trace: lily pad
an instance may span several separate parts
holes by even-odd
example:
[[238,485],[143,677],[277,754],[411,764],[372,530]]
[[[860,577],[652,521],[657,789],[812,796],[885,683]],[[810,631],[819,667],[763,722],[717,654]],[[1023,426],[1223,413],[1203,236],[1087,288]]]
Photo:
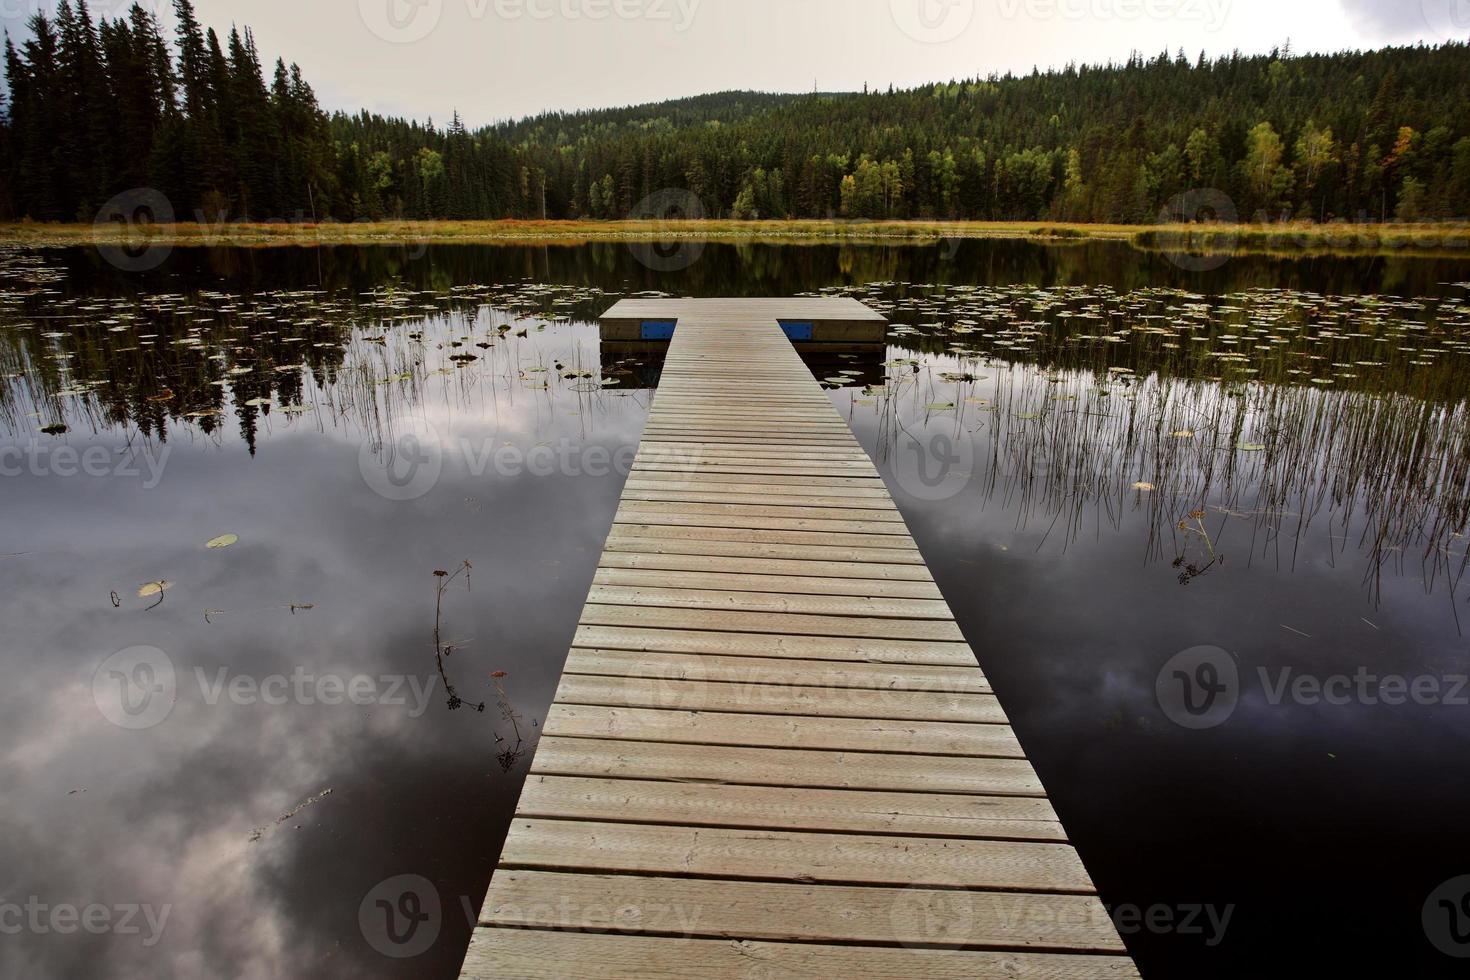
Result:
[[232,533],[227,533],[214,538],[206,543],[206,547],[210,549],[220,549],[230,547],[238,542],[238,536]]
[[1264,452],[1267,448],[1265,444],[1253,442],[1241,441],[1237,447],[1240,451],[1247,452]]
[[173,583],[161,580],[147,583],[139,588],[137,594],[141,598],[146,598],[159,595],[171,588]]

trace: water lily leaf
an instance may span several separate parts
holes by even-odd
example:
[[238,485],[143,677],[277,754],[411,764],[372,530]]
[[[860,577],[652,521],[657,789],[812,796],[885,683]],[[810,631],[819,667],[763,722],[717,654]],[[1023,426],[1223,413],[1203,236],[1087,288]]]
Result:
[[1237,447],[1240,451],[1247,452],[1264,452],[1267,448],[1265,444],[1245,441],[1241,441]]
[[173,583],[161,580],[147,583],[139,588],[137,594],[141,598],[146,598],[159,595],[172,587]]
[[238,536],[232,533],[227,533],[214,538],[207,542],[206,547],[210,549],[220,549],[230,547],[238,542]]

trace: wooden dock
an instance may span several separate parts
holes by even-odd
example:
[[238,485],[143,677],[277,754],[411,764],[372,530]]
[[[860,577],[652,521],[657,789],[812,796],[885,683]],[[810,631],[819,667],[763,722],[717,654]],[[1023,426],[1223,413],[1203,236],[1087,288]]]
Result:
[[[877,471],[778,326],[780,303],[708,300],[680,310],[651,414],[464,966],[467,978],[738,977],[1118,978],[1139,976]],[[820,322],[822,311],[806,299],[797,317]]]

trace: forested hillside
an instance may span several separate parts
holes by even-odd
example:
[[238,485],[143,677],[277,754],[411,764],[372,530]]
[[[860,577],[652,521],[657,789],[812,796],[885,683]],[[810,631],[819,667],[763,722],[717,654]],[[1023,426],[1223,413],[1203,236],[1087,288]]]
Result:
[[615,218],[646,215],[648,196],[667,189],[686,191],[677,214],[743,218],[943,218],[1151,222],[1180,190],[1214,187],[1229,196],[1241,216],[1413,221],[1470,216],[1470,49],[1462,44],[1296,57],[1289,53],[1190,60],[1183,53],[1020,76],[984,76],[900,91],[797,95],[727,93],[617,110],[550,114],[470,132],[454,116],[448,125],[323,112],[301,71],[278,60],[267,72],[248,28],[231,29],[226,39],[200,24],[189,0],[175,0],[178,31],[167,39],[153,16],[137,5],[114,20],[94,18],[84,0],[62,0],[55,18],[33,17],[29,40],[5,45],[9,97],[0,131],[0,215],[41,220],[92,221],[110,197],[133,188],[154,188],[168,198],[180,219]]

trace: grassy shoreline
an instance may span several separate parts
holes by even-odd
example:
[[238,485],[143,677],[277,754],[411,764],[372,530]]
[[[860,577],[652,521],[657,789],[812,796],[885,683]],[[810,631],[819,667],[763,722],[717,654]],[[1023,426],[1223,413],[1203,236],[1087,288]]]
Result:
[[1141,225],[1003,221],[848,221],[811,219],[775,221],[696,220],[550,221],[414,221],[290,223],[186,223],[126,226],[119,223],[0,223],[0,245],[35,247],[162,244],[180,247],[274,247],[375,244],[496,244],[550,246],[694,239],[718,243],[803,244],[921,244],[974,239],[1028,240],[1052,244],[1101,240],[1124,241],[1144,250],[1292,254],[1335,252],[1470,257],[1470,222],[1411,224],[1318,224],[1314,223]]

